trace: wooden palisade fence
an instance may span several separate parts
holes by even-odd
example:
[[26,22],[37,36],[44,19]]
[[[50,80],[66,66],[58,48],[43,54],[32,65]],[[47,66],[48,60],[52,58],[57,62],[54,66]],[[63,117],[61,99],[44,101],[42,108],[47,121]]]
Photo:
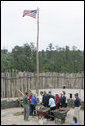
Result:
[[[1,74],[1,98],[17,97],[17,90],[15,89],[18,89],[23,92],[23,93],[29,89],[33,89],[32,90],[36,89],[36,77],[37,77],[35,73],[23,72],[18,72],[20,73],[14,72],[6,72]],[[84,77],[83,73],[75,73],[77,74],[73,73],[70,74],[66,73],[58,73],[52,72],[54,73],[40,73],[39,76],[39,87],[38,87],[39,89],[56,88],[63,88],[64,85],[66,88],[79,89],[84,89]]]

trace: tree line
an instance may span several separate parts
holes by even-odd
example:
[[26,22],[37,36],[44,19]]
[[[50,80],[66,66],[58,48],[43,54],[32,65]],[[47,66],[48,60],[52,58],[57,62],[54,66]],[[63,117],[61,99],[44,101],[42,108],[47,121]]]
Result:
[[[47,48],[46,50],[39,51],[39,71],[42,72],[52,72],[67,73],[65,72],[72,73],[83,72],[84,70],[84,52],[76,48],[78,47],[73,46],[71,51],[69,47],[70,46],[66,46],[62,48],[57,46],[53,46],[53,45],[54,44],[50,43]],[[36,72],[36,48],[33,43],[27,44],[27,43],[22,46],[15,46],[10,53],[7,49],[2,49],[1,52],[1,72],[4,72],[8,70],[17,70],[18,72],[21,71]]]

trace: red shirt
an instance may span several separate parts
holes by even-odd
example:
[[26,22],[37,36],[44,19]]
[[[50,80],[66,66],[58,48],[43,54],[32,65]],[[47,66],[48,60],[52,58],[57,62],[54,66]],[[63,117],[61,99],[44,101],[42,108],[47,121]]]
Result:
[[28,103],[32,103],[31,102],[32,93],[29,97],[29,99]]
[[56,95],[55,98],[56,104],[59,104],[60,100],[60,99],[59,95]]

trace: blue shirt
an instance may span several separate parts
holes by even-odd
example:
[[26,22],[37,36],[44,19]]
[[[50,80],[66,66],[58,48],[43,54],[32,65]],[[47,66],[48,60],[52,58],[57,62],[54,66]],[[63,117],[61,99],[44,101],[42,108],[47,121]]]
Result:
[[55,107],[56,106],[55,101],[53,98],[50,98],[49,101],[49,106],[51,107]]
[[31,103],[32,105],[36,105],[37,103],[37,101],[34,95],[33,97],[32,95],[31,99]]
[[80,125],[80,123],[79,122],[75,123],[73,120],[70,124],[71,125]]
[[80,100],[81,99],[77,98],[76,99],[74,102],[75,107],[79,107],[80,105]]

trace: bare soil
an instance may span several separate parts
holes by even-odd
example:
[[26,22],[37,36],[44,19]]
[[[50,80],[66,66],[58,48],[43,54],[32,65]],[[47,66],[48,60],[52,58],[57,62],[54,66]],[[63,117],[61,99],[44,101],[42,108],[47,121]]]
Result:
[[[23,110],[23,108],[19,108],[21,107],[17,108],[3,109],[1,111],[1,125],[39,125],[39,121],[37,116],[31,117],[33,116],[29,116],[29,121],[24,121]],[[62,124],[63,125],[70,125],[70,123],[72,120],[74,113],[74,109],[72,108],[70,108],[70,110],[67,114],[66,120],[64,124]],[[80,124],[83,125],[84,125],[84,110],[80,110]],[[46,125],[59,125],[60,124],[61,125],[61,123],[59,121],[55,123],[55,121],[52,121],[48,120]]]

